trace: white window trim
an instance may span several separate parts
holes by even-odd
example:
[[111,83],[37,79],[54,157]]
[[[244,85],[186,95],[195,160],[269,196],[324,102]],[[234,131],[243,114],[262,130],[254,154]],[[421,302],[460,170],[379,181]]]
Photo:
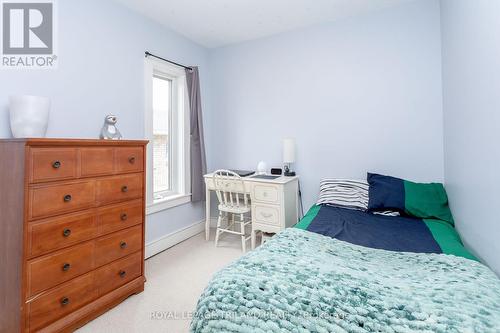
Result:
[[[183,142],[181,146],[177,142],[173,141],[171,145],[172,149],[181,149],[173,154],[180,157],[172,171],[172,177],[171,181],[176,182],[175,187],[179,190],[161,200],[154,201],[153,196],[153,165],[152,161],[153,151],[151,142],[148,146],[147,151],[146,190],[146,214],[152,214],[191,202],[191,195],[190,190],[191,186],[190,165],[190,112],[187,91],[183,91],[182,96],[172,96],[180,103],[174,103],[183,105],[184,112],[172,112],[172,140],[177,140],[181,137]],[[145,58],[145,137],[152,142],[153,138],[153,121],[152,90],[153,74],[159,72],[161,75],[173,80],[173,84],[176,86],[181,79],[187,89],[185,74],[184,70],[175,66],[162,61],[150,58]]]
[[154,203],[146,206],[146,215],[148,215],[156,213],[185,204],[191,202],[191,194],[179,194],[175,195],[172,195],[163,200]]

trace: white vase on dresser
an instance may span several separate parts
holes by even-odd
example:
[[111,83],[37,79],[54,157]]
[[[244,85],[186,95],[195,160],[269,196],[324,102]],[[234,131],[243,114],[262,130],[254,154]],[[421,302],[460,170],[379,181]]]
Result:
[[44,138],[47,130],[51,103],[50,99],[46,97],[25,95],[16,95],[9,98],[9,109],[11,130],[14,138]]

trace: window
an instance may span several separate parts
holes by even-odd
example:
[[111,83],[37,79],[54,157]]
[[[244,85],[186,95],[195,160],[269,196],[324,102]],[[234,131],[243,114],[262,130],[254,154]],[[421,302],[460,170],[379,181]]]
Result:
[[187,107],[185,74],[183,69],[154,59],[147,58],[145,69],[146,105],[145,119],[146,129],[146,136],[150,141],[148,147],[147,191],[148,213],[152,213],[186,203],[190,201],[189,137],[189,111]]
[[171,120],[172,80],[156,75],[153,78],[153,93],[152,97],[153,113],[153,139],[152,143],[153,147],[153,196],[154,200],[161,200],[168,196],[171,191],[170,180],[172,176],[170,173],[171,167],[169,164],[169,156],[171,156],[169,141],[169,136]]

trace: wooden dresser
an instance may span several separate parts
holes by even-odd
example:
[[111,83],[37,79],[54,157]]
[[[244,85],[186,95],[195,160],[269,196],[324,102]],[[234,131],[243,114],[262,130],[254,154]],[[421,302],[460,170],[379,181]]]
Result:
[[60,139],[36,139],[16,140],[0,140],[0,333],[29,332],[60,332],[72,331],[116,305],[131,295],[144,290],[145,155],[146,141],[119,141]]

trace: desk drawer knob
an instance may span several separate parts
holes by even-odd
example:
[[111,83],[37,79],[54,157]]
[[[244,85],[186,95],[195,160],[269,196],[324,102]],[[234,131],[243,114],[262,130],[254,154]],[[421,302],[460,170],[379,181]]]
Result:
[[68,195],[65,195],[63,199],[64,199],[64,202],[70,202],[72,200],[72,196],[70,194],[66,194]]
[[123,278],[126,276],[126,271],[122,270],[119,271],[119,275],[122,279]]
[[63,236],[65,237],[69,237],[71,234],[71,229],[64,229],[63,232]]
[[55,161],[52,163],[52,167],[55,169],[59,169],[61,166],[62,165],[60,161]]
[[70,299],[67,297],[63,297],[60,301],[61,305],[65,306],[69,304],[70,303]]
[[122,186],[121,191],[124,193],[128,192],[128,186]]
[[130,156],[128,160],[130,164],[134,164],[136,161],[136,159],[133,155],[131,158]]
[[67,263],[66,263],[62,266],[62,270],[64,271],[68,271],[71,267],[71,264]]
[[126,213],[122,213],[124,214],[121,214],[120,218],[122,221],[126,221],[128,219],[128,215]]
[[261,212],[261,216],[267,219],[272,217],[272,214],[268,213]]
[[121,249],[125,249],[127,247],[127,243],[123,241],[121,242],[120,243],[120,247]]

